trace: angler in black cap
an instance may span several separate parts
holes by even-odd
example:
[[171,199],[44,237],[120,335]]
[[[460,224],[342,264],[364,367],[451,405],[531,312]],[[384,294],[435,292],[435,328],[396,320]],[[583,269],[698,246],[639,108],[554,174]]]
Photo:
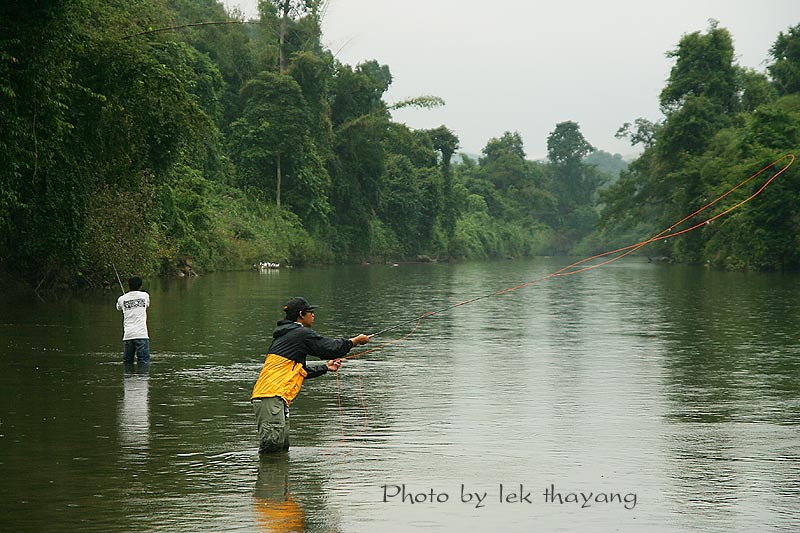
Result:
[[[353,346],[366,344],[371,336],[361,334],[349,339],[336,339],[324,337],[312,329],[317,306],[309,304],[305,298],[296,297],[289,300],[284,307],[285,318],[279,321],[273,333],[273,341],[253,391],[251,398],[257,420],[260,443],[259,454],[289,450],[289,406],[300,390],[304,380],[320,376],[330,371],[337,371],[342,363],[340,358],[346,355]],[[328,361],[324,362],[306,362],[308,354]]]

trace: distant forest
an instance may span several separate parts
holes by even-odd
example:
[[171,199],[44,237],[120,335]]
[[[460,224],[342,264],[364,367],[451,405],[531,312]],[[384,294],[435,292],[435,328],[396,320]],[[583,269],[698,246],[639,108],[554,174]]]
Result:
[[[390,66],[373,59],[354,66],[342,63],[321,44],[321,0],[262,0],[259,20],[249,21],[213,0],[5,0],[0,9],[0,279],[33,287],[102,286],[120,274],[168,275],[248,268],[261,260],[294,265],[346,262],[433,261],[588,254],[636,242],[664,228],[800,144],[800,24],[776,36],[765,74],[737,65],[731,33],[712,21],[706,31],[682,35],[669,55],[675,62],[658,101],[664,119],[655,123],[638,118],[617,132],[643,151],[634,162],[595,149],[572,120],[554,124],[547,140],[547,160],[531,162],[513,125],[499,138],[490,138],[477,158],[461,154],[457,133],[443,125],[434,129],[412,129],[391,119],[391,112],[404,106],[431,107],[445,104],[420,86],[420,96],[389,106],[383,98],[392,81]],[[759,200],[700,231],[653,245],[647,253],[682,262],[745,270],[797,269],[800,265],[799,163],[779,178]]]

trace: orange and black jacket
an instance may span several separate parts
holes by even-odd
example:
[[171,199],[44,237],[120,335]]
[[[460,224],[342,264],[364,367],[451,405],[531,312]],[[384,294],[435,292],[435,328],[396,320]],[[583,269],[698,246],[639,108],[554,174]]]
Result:
[[324,337],[312,329],[295,322],[282,319],[273,333],[273,341],[250,399],[279,396],[288,404],[297,396],[304,380],[316,377],[327,373],[327,367],[323,365],[308,368],[306,359],[309,354],[324,359],[333,359],[345,356],[354,345],[349,339],[335,339]]

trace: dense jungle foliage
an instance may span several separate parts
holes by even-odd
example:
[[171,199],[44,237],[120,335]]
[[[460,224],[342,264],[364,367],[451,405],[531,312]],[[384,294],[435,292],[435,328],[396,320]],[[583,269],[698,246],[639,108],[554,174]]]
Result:
[[[114,266],[122,275],[241,269],[263,260],[298,265],[334,262],[503,258],[548,254],[583,254],[642,240],[797,146],[800,129],[800,24],[777,36],[766,75],[737,66],[730,33],[713,22],[707,31],[684,35],[670,54],[676,62],[659,101],[664,118],[658,124],[639,119],[619,130],[644,152],[629,166],[617,156],[595,150],[572,120],[556,124],[547,140],[547,161],[529,161],[520,135],[512,131],[488,140],[479,158],[459,157],[459,138],[446,127],[416,131],[391,120],[392,109],[443,105],[436,96],[423,96],[389,106],[383,98],[392,81],[391,68],[374,59],[354,66],[341,63],[321,43],[321,0],[261,0],[259,21],[248,21],[213,0],[7,0],[0,9],[0,278],[34,286],[99,285],[115,279]],[[650,253],[688,262],[707,262],[727,268],[776,269],[800,267],[798,171],[794,166],[757,203],[691,235],[659,244]]]

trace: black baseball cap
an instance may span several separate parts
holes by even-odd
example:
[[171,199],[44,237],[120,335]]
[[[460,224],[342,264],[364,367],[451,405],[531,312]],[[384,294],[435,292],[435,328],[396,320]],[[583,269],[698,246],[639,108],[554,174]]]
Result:
[[319,306],[315,305],[311,305],[304,297],[293,297],[283,307],[287,317],[294,318],[298,316],[303,311],[313,311]]

